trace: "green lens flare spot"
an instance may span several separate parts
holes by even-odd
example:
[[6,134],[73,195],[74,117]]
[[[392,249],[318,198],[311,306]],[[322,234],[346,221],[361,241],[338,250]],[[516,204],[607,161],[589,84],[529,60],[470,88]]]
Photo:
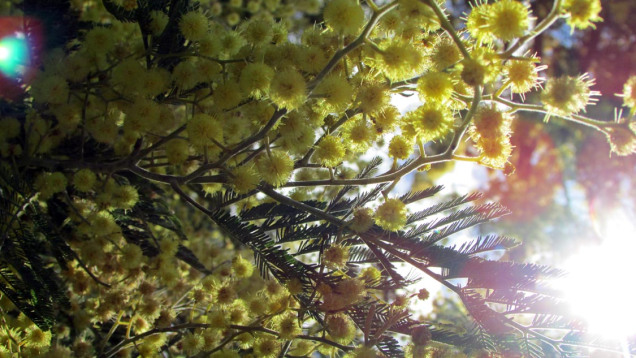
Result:
[[0,70],[5,76],[12,77],[16,77],[21,74],[25,64],[27,63],[28,55],[28,48],[26,39],[18,37],[6,37],[0,40]]

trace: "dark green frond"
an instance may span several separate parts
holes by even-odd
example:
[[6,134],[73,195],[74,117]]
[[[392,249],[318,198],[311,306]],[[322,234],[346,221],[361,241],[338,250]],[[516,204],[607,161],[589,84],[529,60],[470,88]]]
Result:
[[377,172],[378,168],[382,163],[382,158],[378,156],[375,156],[356,176],[357,179],[367,178],[372,176]]
[[472,241],[463,244],[456,250],[464,254],[470,255],[474,255],[496,250],[507,250],[515,247],[519,245],[519,241],[505,236],[491,235],[480,237]]
[[358,195],[354,198],[349,201],[351,209],[352,208],[363,206],[369,202],[377,198],[380,194],[387,186],[387,184],[379,184],[371,190],[367,192],[363,192]]
[[436,186],[432,186],[424,190],[415,192],[410,192],[403,195],[399,198],[403,203],[408,204],[427,198],[431,197],[435,195],[445,188],[441,185]]
[[476,200],[482,197],[482,193],[472,193],[456,198],[452,200],[440,203],[432,206],[424,210],[411,214],[407,219],[407,224],[419,221],[433,215]]
[[498,313],[488,306],[486,304],[480,294],[471,290],[465,289],[461,291],[460,296],[466,308],[474,320],[490,334],[497,335],[501,335],[511,333],[513,330],[509,324],[508,320],[505,316]]
[[[487,220],[503,215],[507,212],[499,206],[495,204],[488,204],[465,208],[438,219],[433,220],[427,223],[420,225],[413,229],[408,231],[405,235],[408,238],[416,237],[430,231],[435,230],[451,223],[459,221],[466,218],[475,217],[482,217]],[[441,237],[433,242],[435,242],[446,237]]]
[[476,325],[472,329],[467,331],[463,329],[456,330],[448,326],[438,327],[434,324],[430,328],[432,339],[437,342],[444,343],[453,346],[463,348],[470,351],[473,350],[484,350],[490,352],[496,351],[495,343],[495,337],[494,337],[483,330],[480,326]]
[[339,228],[335,226],[327,224],[323,224],[321,225],[302,226],[300,225],[283,227],[277,231],[278,242],[289,242],[309,240],[334,235],[338,232]]
[[310,269],[307,265],[297,260],[285,250],[275,243],[273,239],[260,229],[259,227],[241,222],[239,218],[224,211],[218,211],[210,215],[213,221],[225,232],[231,236],[234,240],[247,246],[253,250],[257,267],[263,276],[267,277],[271,274],[283,283],[295,278],[304,283],[308,282],[307,274]]
[[[441,219],[439,223],[432,224],[435,227],[440,227],[440,225],[451,223],[451,224],[429,234],[428,234],[422,238],[422,242],[429,244],[433,244],[448,237],[453,234],[474,226],[502,216],[508,214],[508,210],[496,204],[486,204],[488,205],[476,207],[476,210],[470,209],[458,212],[456,215],[451,214],[447,219]],[[459,217],[459,221],[455,219]]]
[[[287,205],[275,203],[265,203],[242,212],[240,216],[243,221],[249,221],[263,219],[270,219],[276,217],[308,216],[305,212],[293,207]],[[327,203],[319,201],[306,201],[302,203],[318,209],[325,209]]]
[[548,266],[498,261],[491,261],[472,258],[461,265],[455,266],[450,268],[448,277],[468,277],[469,280],[466,287],[475,288],[506,289],[514,288],[515,289],[534,291],[542,287],[537,285],[538,281],[559,277],[563,275],[562,271]]

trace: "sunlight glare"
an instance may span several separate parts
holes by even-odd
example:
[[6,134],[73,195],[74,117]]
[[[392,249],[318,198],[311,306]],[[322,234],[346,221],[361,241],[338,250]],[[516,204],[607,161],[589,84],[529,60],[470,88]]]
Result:
[[0,40],[0,71],[5,75],[13,78],[20,75],[21,71],[28,59],[28,48],[26,40],[24,38],[14,37],[5,37]]
[[568,260],[563,268],[571,274],[558,282],[558,288],[564,292],[566,300],[570,302],[573,313],[581,317],[588,323],[590,332],[597,333],[609,338],[618,339],[623,339],[636,333],[636,288],[633,284],[634,275],[636,268],[633,255],[636,250],[636,229],[633,224],[626,216],[619,213],[614,213],[604,224],[605,228],[601,233],[604,238],[603,242],[597,245],[585,247],[575,254]]
[[0,61],[4,61],[8,59],[10,53],[9,49],[5,46],[4,45],[0,45]]

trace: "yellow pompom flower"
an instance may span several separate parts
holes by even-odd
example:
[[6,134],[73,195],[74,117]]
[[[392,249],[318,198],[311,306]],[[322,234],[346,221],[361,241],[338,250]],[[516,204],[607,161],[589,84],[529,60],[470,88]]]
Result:
[[461,60],[461,53],[456,45],[450,38],[446,37],[440,37],[435,43],[431,52],[430,57],[431,64],[433,69],[437,71],[442,71],[456,63]]
[[184,163],[188,159],[189,155],[189,144],[187,140],[177,138],[169,141],[166,145],[165,149],[165,153],[169,163],[177,165]]
[[436,31],[439,27],[439,22],[433,10],[421,0],[397,0],[398,4],[397,13],[401,22],[400,25],[404,25],[406,23],[413,23],[418,25],[417,28],[421,27],[428,31]]
[[207,17],[203,14],[199,12],[195,11],[190,11],[182,16],[179,22],[179,28],[181,32],[186,39],[190,41],[197,41],[203,39],[207,35],[208,31],[209,21]]
[[217,57],[221,51],[222,45],[220,40],[216,34],[206,34],[199,42],[199,54],[203,56],[213,57]]
[[324,10],[323,15],[324,20],[327,27],[333,29],[335,32],[346,35],[356,35],[358,31],[364,23],[364,12],[357,0],[332,0],[327,3]]
[[363,269],[358,277],[362,280],[367,284],[372,284],[376,282],[381,278],[382,274],[380,270],[375,267],[371,266]]
[[143,253],[140,247],[134,244],[127,243],[121,250],[121,256],[120,263],[124,268],[129,269],[133,269],[138,267],[142,264],[144,257]]
[[374,220],[373,219],[373,214],[371,209],[359,207],[359,208],[354,209],[353,216],[352,220],[349,221],[348,225],[354,232],[359,233],[363,233],[369,230],[373,225]]
[[389,105],[380,112],[375,115],[375,127],[378,132],[381,133],[392,130],[396,125],[400,116],[400,112],[395,106]]
[[474,115],[471,130],[471,136],[476,142],[481,138],[487,138],[494,139],[510,135],[512,118],[509,114],[498,110],[489,106],[483,106],[478,108]]
[[512,147],[508,136],[495,138],[481,138],[476,142],[476,146],[481,153],[480,159],[480,163],[498,169],[503,169],[505,164],[508,160],[512,151]]
[[86,50],[91,53],[99,55],[103,55],[111,51],[114,47],[116,43],[114,34],[112,30],[108,28],[104,27],[94,27],[93,29],[89,30],[86,36],[84,43]]
[[244,67],[240,74],[239,83],[240,88],[248,95],[252,96],[257,99],[266,93],[274,76],[274,69],[263,63],[250,63]]
[[129,58],[118,64],[112,71],[111,80],[113,84],[120,87],[122,91],[128,94],[136,92],[142,81],[133,81],[136,79],[141,79],[142,74],[144,74],[145,70],[137,60],[133,58]]
[[245,44],[245,40],[238,31],[227,31],[220,36],[221,51],[228,58],[237,54],[244,45]]
[[91,229],[101,236],[109,235],[119,233],[121,230],[115,221],[114,217],[109,212],[105,211],[99,211],[91,214],[87,219],[90,224]]
[[257,45],[266,44],[271,41],[273,34],[272,26],[273,22],[268,18],[253,18],[244,28],[243,32],[243,36],[248,43],[253,45]]
[[466,20],[466,27],[470,35],[480,43],[490,43],[494,40],[494,36],[488,27],[488,15],[490,11],[490,5],[483,0],[478,0],[477,6],[473,6]]
[[112,191],[111,196],[111,202],[114,207],[126,210],[132,209],[139,199],[139,195],[137,191],[133,186],[127,185],[122,185],[117,187]]
[[43,173],[38,176],[35,181],[35,187],[40,193],[40,199],[47,200],[57,193],[61,192],[65,190],[67,185],[67,180],[65,176],[62,172],[55,172],[53,173]]
[[323,261],[327,267],[333,269],[344,268],[349,258],[349,250],[347,247],[339,245],[334,245],[324,250],[322,257]]
[[80,122],[81,118],[81,107],[74,104],[62,104],[51,109],[56,118],[58,122],[57,128],[64,134],[71,134],[78,126]]
[[563,7],[567,15],[566,21],[572,28],[585,29],[589,27],[595,28],[594,22],[602,21],[602,19],[599,15],[602,9],[600,0],[565,0],[563,3]]
[[240,22],[241,18],[239,14],[235,12],[231,12],[225,16],[225,18],[229,26],[235,26]]
[[374,142],[376,138],[376,134],[375,130],[371,127],[365,119],[355,120],[350,126],[346,128],[344,137],[346,142],[348,146],[352,151],[359,152],[363,152],[367,150]]
[[301,106],[305,101],[307,97],[306,92],[306,83],[304,78],[298,71],[291,69],[287,69],[275,75],[270,86],[270,97],[274,103],[280,107],[284,107],[290,110]]
[[318,46],[307,46],[300,54],[301,59],[299,65],[300,69],[307,72],[311,74],[316,74],[320,72],[324,67],[327,63],[328,60],[323,49]]
[[293,138],[294,140],[300,136],[305,131],[309,124],[306,118],[300,111],[296,110],[289,113],[282,119],[281,124],[278,128],[279,134],[284,138]]
[[177,87],[181,90],[185,90],[189,89],[193,87],[202,80],[202,79],[198,72],[199,70],[195,60],[185,60],[176,65],[173,70],[171,77]]
[[279,333],[279,338],[287,340],[292,339],[301,334],[302,332],[301,328],[298,323],[299,321],[298,317],[292,313],[288,313],[283,315],[276,318],[274,327]]
[[170,237],[163,237],[163,238],[159,240],[159,245],[160,255],[164,256],[165,257],[174,257],[174,255],[178,252],[179,246],[180,245],[178,240]]
[[69,92],[69,87],[67,81],[62,76],[56,75],[49,75],[42,73],[40,73],[31,85],[31,93],[35,101],[41,103],[60,104],[64,103],[68,100]]
[[236,256],[232,261],[232,271],[236,277],[241,278],[246,278],[252,276],[254,268],[254,265],[250,262],[244,259],[240,256]]
[[498,38],[507,41],[523,36],[529,26],[530,20],[530,11],[524,3],[514,0],[501,0],[489,6],[488,23],[488,29]]
[[350,104],[353,93],[353,89],[345,77],[335,75],[331,75],[324,79],[315,89],[314,93],[320,97],[323,98],[328,107],[336,111],[340,111],[347,107]]
[[89,169],[82,169],[74,174],[73,179],[73,185],[77,191],[86,192],[92,190],[96,180],[96,176],[94,172]]
[[454,86],[450,76],[444,72],[430,71],[420,77],[417,84],[417,88],[420,99],[425,102],[430,101],[440,103],[447,101],[452,95]]
[[196,62],[196,65],[198,73],[201,77],[201,82],[216,82],[220,80],[222,76],[221,75],[222,69],[223,71],[223,66],[217,62],[208,60],[201,60]]
[[251,165],[244,165],[239,167],[232,170],[232,175],[231,184],[235,192],[241,194],[246,193],[256,188],[256,187],[260,181],[260,179],[257,173]]
[[28,329],[26,333],[26,338],[25,342],[26,346],[31,347],[46,347],[50,345],[51,340],[51,336],[52,336],[50,331],[44,331],[37,327],[33,327]]
[[270,336],[263,336],[255,341],[253,348],[254,349],[254,353],[257,357],[268,358],[273,358],[277,357],[281,349],[281,342],[275,338],[273,338]]
[[417,73],[420,72],[425,62],[423,56],[418,49],[411,44],[406,42],[392,41],[387,47],[383,49],[381,55],[382,59],[381,68],[389,79],[393,81],[397,81],[412,77]]
[[466,59],[462,61],[463,67],[461,73],[461,77],[464,82],[468,85],[473,87],[482,85],[484,81],[486,74],[486,69],[484,65],[477,60],[473,59]]
[[328,315],[325,320],[326,328],[332,338],[337,342],[343,344],[348,344],[355,338],[356,330],[355,324],[353,322],[347,315],[341,313],[337,313],[339,314]]
[[219,85],[215,88],[212,97],[214,101],[216,107],[222,110],[225,110],[233,108],[239,105],[239,104],[243,98],[239,84],[233,81],[227,81]]
[[229,322],[227,315],[224,310],[216,309],[208,313],[207,317],[206,318],[208,324],[213,328],[217,328],[221,329],[226,328]]
[[618,95],[623,98],[623,102],[624,106],[631,108],[632,115],[636,113],[636,75],[630,77],[625,83],[623,87],[623,93]]
[[390,98],[390,92],[384,83],[371,83],[369,84],[365,84],[361,86],[358,93],[357,100],[359,103],[359,107],[365,114],[373,114],[382,110],[388,105]]
[[336,292],[344,299],[345,305],[351,305],[356,303],[360,301],[366,294],[366,289],[364,281],[357,277],[354,278],[348,277],[338,282],[336,288]]
[[203,340],[201,335],[193,333],[186,333],[183,337],[181,341],[182,348],[185,353],[190,356],[196,354],[200,351],[203,346]]
[[62,67],[62,73],[66,79],[72,82],[80,82],[85,80],[90,71],[89,55],[85,53],[81,52],[77,52],[65,58]]
[[155,128],[157,122],[158,123],[161,112],[161,108],[155,101],[146,99],[138,98],[126,111],[126,117],[124,123],[124,129],[128,131],[141,132]]
[[453,122],[453,117],[450,111],[447,107],[433,103],[426,103],[415,110],[407,114],[407,121],[405,122],[412,124],[415,130],[415,134],[425,142],[440,139],[451,131]]
[[220,121],[216,118],[210,115],[201,113],[195,115],[188,123],[186,129],[189,139],[194,145],[205,146],[211,144],[212,140],[219,142],[222,142],[223,138],[223,127]]
[[617,127],[618,128],[610,128],[606,133],[607,139],[610,145],[611,151],[615,153],[620,156],[624,156],[629,155],[636,152],[636,135],[633,130],[634,129]]
[[294,163],[291,157],[287,153],[279,151],[271,151],[271,154],[264,154],[258,157],[256,161],[256,167],[258,172],[264,181],[276,187],[281,186],[288,182],[294,167]]
[[396,231],[401,229],[405,226],[407,217],[407,209],[405,204],[400,200],[396,198],[388,199],[381,205],[377,209],[375,213],[375,223],[386,230],[392,231]]
[[389,155],[394,158],[399,159],[405,159],[409,157],[413,152],[413,143],[402,135],[395,135],[391,140],[389,146]]
[[332,135],[327,135],[329,136],[324,137],[317,146],[314,155],[314,159],[323,165],[330,167],[334,167],[338,165],[343,159],[345,154],[345,148],[340,138]]
[[546,67],[542,66],[536,66],[533,60],[511,60],[505,65],[504,70],[510,82],[512,92],[522,94],[527,92],[538,86],[539,84],[538,72]]
[[597,95],[598,92],[589,90],[594,83],[594,81],[590,79],[585,74],[577,78],[565,76],[548,80],[541,94],[541,99],[549,113],[565,116],[577,113],[585,108],[593,100],[592,96]]
[[169,85],[170,79],[170,74],[167,70],[160,68],[156,68],[145,72],[142,80],[142,84],[139,89],[142,94],[149,98],[152,98],[166,91]]

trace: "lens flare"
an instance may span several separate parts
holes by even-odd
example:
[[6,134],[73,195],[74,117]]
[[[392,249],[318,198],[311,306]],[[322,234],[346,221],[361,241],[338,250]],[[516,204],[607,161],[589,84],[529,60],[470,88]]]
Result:
[[5,61],[9,59],[10,53],[9,49],[3,46],[0,46],[0,61]]
[[38,19],[27,17],[4,17],[0,16],[0,100],[6,100],[11,101],[18,100],[24,93],[25,89],[35,76],[38,70],[40,56],[45,42],[43,36],[44,32],[42,24]]
[[601,233],[604,239],[600,244],[583,248],[567,261],[564,268],[570,274],[558,282],[556,286],[563,292],[574,314],[578,315],[586,321],[590,332],[599,334],[611,339],[623,340],[636,334],[636,289],[633,284],[633,276],[636,271],[636,265],[633,260],[633,254],[636,250],[636,229],[630,219],[618,212],[613,214],[603,223]]
[[28,59],[28,45],[24,36],[8,36],[0,39],[0,71],[7,77],[15,78],[22,74],[24,67],[27,63]]

